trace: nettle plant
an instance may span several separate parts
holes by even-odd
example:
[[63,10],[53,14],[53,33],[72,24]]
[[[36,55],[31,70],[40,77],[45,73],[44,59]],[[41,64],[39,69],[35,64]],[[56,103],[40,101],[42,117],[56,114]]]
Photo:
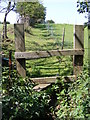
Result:
[[16,71],[11,71],[12,78],[10,80],[8,73],[9,75],[9,70],[7,67],[3,68],[2,77],[2,81],[3,95],[2,106],[3,116],[2,114],[3,120],[10,119],[8,120],[18,119],[16,120],[20,119],[27,120],[33,119],[31,120],[39,119],[41,116],[42,118],[46,116],[46,111],[50,110],[48,109],[50,98],[49,94],[44,92],[39,92],[39,93],[34,91],[33,88],[36,85],[28,78],[22,78],[17,75]]
[[[64,119],[64,118],[68,120],[75,118],[77,118],[90,119],[90,108],[89,110],[90,105],[89,100],[90,102],[89,93],[89,81],[90,79],[88,75],[88,67],[86,64],[83,68],[83,72],[79,75],[77,80],[71,83],[64,83],[63,77],[60,78],[60,80],[57,80],[56,83],[51,86],[51,87],[44,91],[39,92],[39,93],[34,91],[33,88],[36,85],[28,78],[22,78],[19,76],[17,74],[16,70],[11,71],[11,80],[9,77],[9,68],[7,67],[3,67],[2,78],[3,97],[3,102],[2,106],[3,114],[3,120],[7,120],[8,119],[12,120],[17,119],[30,120],[37,120],[41,118],[46,118],[47,114],[51,112],[53,116],[54,115],[55,115],[57,119]],[[57,101],[54,105],[54,107],[52,103],[51,105],[51,96],[55,96]]]
[[83,69],[83,72],[78,76],[77,80],[72,83],[63,83],[63,79],[62,82],[62,84],[63,88],[59,94],[57,94],[58,104],[59,104],[59,108],[56,112],[57,116],[61,119],[61,118],[65,119],[64,118],[68,119],[77,118],[90,119],[90,108],[89,110],[90,105],[89,88],[89,83],[90,77],[88,75],[88,67],[86,64]]

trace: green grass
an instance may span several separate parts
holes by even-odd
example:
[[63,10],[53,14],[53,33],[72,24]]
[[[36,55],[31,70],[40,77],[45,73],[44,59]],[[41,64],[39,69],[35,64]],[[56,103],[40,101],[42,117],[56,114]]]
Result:
[[[46,50],[52,50],[61,49],[62,41],[63,30],[65,27],[65,38],[64,49],[74,48],[73,47],[73,25],[63,24],[50,24],[50,28],[48,32],[47,27],[47,26],[43,24],[38,24],[40,25],[35,25],[35,27],[33,28],[29,27],[27,28],[28,32],[25,32],[25,45],[26,51]],[[60,57],[62,58],[54,57],[44,59],[32,60],[26,61],[27,75],[31,76],[31,77],[48,76],[63,75],[68,75],[72,74],[73,64],[71,61],[72,61],[72,57],[71,56],[69,57]],[[13,55],[14,56],[15,49],[14,32],[14,26],[12,25],[8,25],[8,37],[14,42],[8,43],[10,42],[4,42],[2,48],[4,52],[8,55],[8,51],[11,50],[13,50]],[[85,33],[84,37],[85,41],[85,60],[87,60],[87,39],[88,41],[87,34],[87,28],[85,28]],[[51,26],[53,30],[53,37],[51,34]],[[2,27],[0,24],[0,32]],[[14,61],[14,57],[13,57],[13,61]],[[62,60],[63,62],[60,61]]]
[[71,48],[72,47],[73,39],[72,41],[73,37],[73,33],[70,31],[73,31],[73,27],[71,24],[70,26],[68,25],[52,24],[51,23],[50,27],[53,27],[53,36],[51,36],[51,30],[49,30],[49,33],[45,25],[40,25],[34,26],[37,28],[32,28],[31,30],[31,34],[26,34],[25,41],[26,39],[26,49],[27,51],[30,50],[28,51],[33,50],[45,50],[49,49],[48,50],[60,48],[61,49],[62,38],[63,30],[64,26],[66,31],[65,38],[65,44],[64,46],[68,48]]
[[[65,26],[65,42],[64,47],[65,49],[72,48],[73,48],[73,25],[61,24],[50,24],[50,29],[52,26],[53,30],[53,37],[51,34],[51,30],[48,31],[46,25],[40,24],[42,25],[36,25],[35,28],[31,28],[31,34],[26,33],[25,36],[26,51],[44,50],[61,49],[62,41],[63,30]],[[68,75],[72,74],[72,62],[70,61],[71,57],[66,57],[62,57],[62,59],[64,62],[62,62],[58,63],[60,62],[56,62],[60,60],[56,57],[52,57],[52,58],[41,59],[37,60],[31,60],[27,61],[27,70],[28,70],[30,74],[28,74],[32,77],[41,76],[51,76],[60,75],[58,74],[63,75]],[[63,60],[64,58],[66,59],[64,60]],[[65,62],[66,61],[66,64]]]

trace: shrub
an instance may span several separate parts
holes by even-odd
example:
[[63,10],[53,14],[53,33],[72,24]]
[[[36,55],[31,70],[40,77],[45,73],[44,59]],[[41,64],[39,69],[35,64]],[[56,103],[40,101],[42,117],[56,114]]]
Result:
[[2,115],[3,119],[3,120],[10,119],[14,120],[18,119],[17,120],[21,119],[26,120],[36,120],[40,118],[46,117],[46,111],[48,111],[48,107],[50,99],[50,96],[46,93],[42,92],[38,92],[40,93],[34,91],[33,88],[36,85],[28,78],[24,78],[24,79],[19,77],[16,72],[17,71],[12,71],[12,80],[11,78],[10,80],[8,75],[9,69],[7,68],[3,68],[3,74],[2,78],[3,84],[3,99],[2,104],[3,102],[2,106],[3,116]]
[[1,24],[2,24],[1,20],[0,23]]
[[87,66],[84,66],[84,69],[81,75],[79,75],[77,80],[72,83],[66,84],[63,83],[62,86],[63,84],[63,88],[59,94],[57,94],[60,107],[57,112],[57,117],[58,115],[59,119],[63,119],[65,118],[69,120],[70,118],[72,119],[76,118],[81,119],[89,119],[90,117],[89,101],[90,101],[88,90],[89,90],[89,83],[90,77],[89,79],[88,73]]
[[[7,20],[6,24],[10,24],[9,20],[8,22]],[[3,24],[3,23],[4,22],[0,23]]]
[[45,22],[50,23],[56,23],[52,20],[48,20]]

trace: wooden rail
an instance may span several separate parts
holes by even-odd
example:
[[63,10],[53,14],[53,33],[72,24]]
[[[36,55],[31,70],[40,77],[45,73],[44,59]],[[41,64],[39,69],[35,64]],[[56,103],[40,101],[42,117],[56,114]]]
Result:
[[[36,78],[31,78],[32,81],[38,84],[40,85],[38,85],[33,88],[34,90],[39,92],[40,91],[45,89],[51,85],[51,84],[56,82],[58,79],[60,82],[61,78],[60,76],[56,76],[52,77],[48,77]],[[64,82],[74,82],[75,79],[76,81],[77,77],[74,75],[70,76],[63,77]]]
[[68,49],[64,50],[56,50],[42,51],[37,51],[33,52],[35,51],[31,52],[15,52],[15,58],[18,59],[23,59],[24,58],[28,60],[29,59],[34,59],[45,58],[54,56],[58,56],[65,55],[63,56],[70,55],[83,55],[84,54],[84,50],[80,49],[74,49],[76,50],[72,49]]
[[[32,82],[43,84],[48,84],[55,83],[56,80],[58,79],[58,80],[62,78],[59,76],[54,76],[52,77],[46,77],[36,78],[32,78],[30,79],[34,81]],[[74,75],[70,76],[68,76],[64,77],[66,76],[63,77],[65,83],[66,82],[72,82],[74,78],[75,80],[76,78],[76,76]]]

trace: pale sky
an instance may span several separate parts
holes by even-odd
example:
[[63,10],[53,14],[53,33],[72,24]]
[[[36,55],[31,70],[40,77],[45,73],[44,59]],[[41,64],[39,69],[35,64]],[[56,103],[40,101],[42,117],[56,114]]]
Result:
[[[50,20],[51,19],[55,21],[55,23],[60,23],[75,24],[85,24],[83,23],[87,21],[86,17],[85,19],[85,14],[79,14],[77,11],[77,0],[41,0],[43,1],[43,5],[47,8],[46,20]],[[7,21],[10,21],[11,24],[15,23],[17,18],[17,16],[14,12],[10,12],[7,17]],[[1,14],[0,12],[0,21],[3,21],[4,14]]]

